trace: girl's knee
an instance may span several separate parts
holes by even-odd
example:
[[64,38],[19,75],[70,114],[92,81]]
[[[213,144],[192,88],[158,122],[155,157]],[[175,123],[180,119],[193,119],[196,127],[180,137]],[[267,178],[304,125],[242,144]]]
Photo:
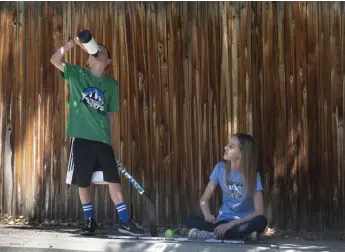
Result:
[[192,215],[188,215],[186,216],[185,216],[184,220],[184,224],[187,228],[191,228],[193,227],[195,222],[198,218],[198,216]]
[[266,217],[263,215],[259,215],[261,216],[256,217],[260,219],[258,220],[266,226],[268,222]]
[[188,228],[189,227],[191,223],[194,218],[193,217],[195,216],[191,215],[187,215],[186,217],[185,215],[184,221],[184,225]]
[[267,226],[268,222],[267,218],[263,215],[259,215],[261,216],[258,216],[254,219],[256,219],[256,224],[255,226],[259,229],[256,231],[260,232],[263,232]]

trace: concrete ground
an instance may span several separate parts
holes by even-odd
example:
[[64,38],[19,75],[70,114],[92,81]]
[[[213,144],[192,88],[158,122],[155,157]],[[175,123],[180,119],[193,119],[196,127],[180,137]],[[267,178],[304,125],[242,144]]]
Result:
[[313,251],[317,252],[334,251],[345,251],[345,243],[335,241],[331,242],[319,241],[315,241],[311,242],[303,241],[269,239],[264,242],[274,243],[280,245],[280,250],[272,249],[267,246],[237,245],[223,244],[189,243],[184,243],[141,241],[121,240],[107,239],[101,234],[110,234],[103,229],[99,235],[94,237],[83,237],[77,234],[75,229],[64,229],[60,228],[42,229],[34,229],[27,226],[0,226],[0,251],[17,252],[41,252],[45,251],[54,252],[65,252],[70,251],[74,252],[85,251],[101,251],[110,252],[114,251],[131,252],[137,251],[144,252],[221,252],[229,251],[240,252],[245,251],[249,252],[272,251],[282,251],[286,252],[299,251]]

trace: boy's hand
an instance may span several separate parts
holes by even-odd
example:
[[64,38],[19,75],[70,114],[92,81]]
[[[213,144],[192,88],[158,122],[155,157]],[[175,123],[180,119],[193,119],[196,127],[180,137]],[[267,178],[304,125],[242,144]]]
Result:
[[76,38],[73,38],[74,43],[79,46],[86,52],[87,52],[87,51],[83,45],[80,41],[78,37],[74,37]]

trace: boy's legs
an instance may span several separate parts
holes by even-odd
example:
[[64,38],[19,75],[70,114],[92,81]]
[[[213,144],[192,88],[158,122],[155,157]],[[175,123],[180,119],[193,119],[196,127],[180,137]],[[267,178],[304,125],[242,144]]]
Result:
[[104,181],[109,182],[109,192],[112,200],[115,206],[115,210],[118,214],[120,218],[120,225],[119,232],[132,235],[143,235],[144,231],[138,228],[129,217],[127,206],[124,201],[122,191],[121,193],[120,177],[115,158],[112,146],[104,143],[98,143],[97,153],[98,155],[98,162],[102,168]]
[[79,195],[85,218],[86,222],[86,227],[82,229],[82,234],[91,234],[95,232],[96,226],[96,222],[93,213],[93,207],[90,199],[89,192],[94,165],[97,157],[94,152],[94,142],[87,140],[78,138],[72,139],[72,145],[71,149],[72,155],[70,158],[70,165],[74,167],[75,175],[75,179],[72,180],[74,184],[77,184],[79,189]]

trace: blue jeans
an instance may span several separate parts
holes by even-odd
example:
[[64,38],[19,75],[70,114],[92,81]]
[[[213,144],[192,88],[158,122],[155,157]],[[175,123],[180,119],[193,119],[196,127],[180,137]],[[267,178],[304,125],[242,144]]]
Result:
[[[224,239],[241,239],[253,232],[256,231],[261,234],[265,229],[267,225],[267,220],[265,216],[261,215],[256,217],[249,221],[236,225],[225,233]],[[206,231],[213,232],[215,228],[219,225],[224,223],[228,223],[230,221],[221,221],[214,224],[206,221],[202,218],[194,215],[190,215],[185,218],[185,226],[189,229],[196,228],[200,230],[204,230]]]

